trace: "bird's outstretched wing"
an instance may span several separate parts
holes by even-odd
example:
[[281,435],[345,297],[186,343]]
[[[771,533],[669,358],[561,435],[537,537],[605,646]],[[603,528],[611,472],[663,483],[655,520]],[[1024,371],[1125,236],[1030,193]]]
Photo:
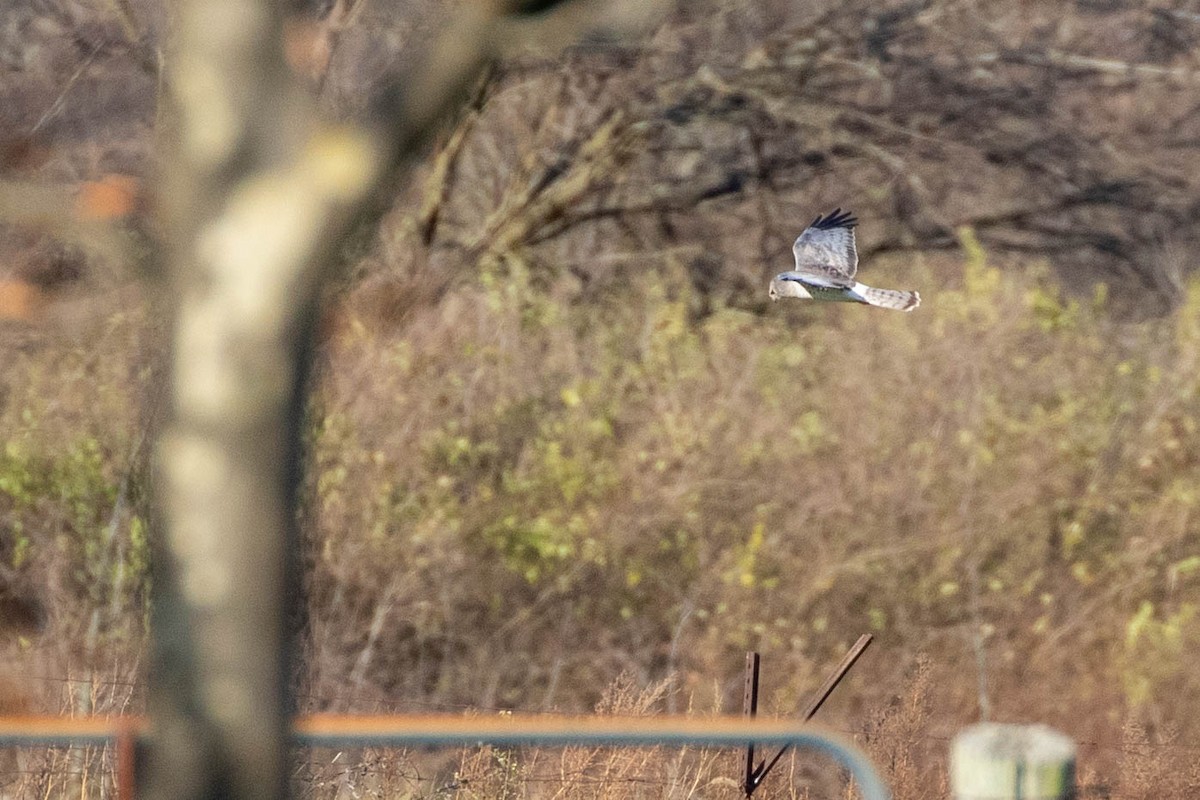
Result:
[[795,271],[815,283],[832,287],[845,287],[852,286],[858,263],[854,231],[857,220],[851,212],[843,212],[838,208],[827,215],[817,217],[794,242],[793,249],[796,264]]

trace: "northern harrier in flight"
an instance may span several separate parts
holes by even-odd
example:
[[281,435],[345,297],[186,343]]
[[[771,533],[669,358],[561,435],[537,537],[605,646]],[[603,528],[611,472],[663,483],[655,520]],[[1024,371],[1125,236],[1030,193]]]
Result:
[[819,216],[802,232],[793,245],[796,269],[778,274],[770,283],[769,295],[772,300],[787,297],[824,301],[853,302],[909,312],[920,304],[918,292],[874,288],[854,281],[858,261],[854,231],[857,220],[850,212],[843,213],[839,207],[826,216]]

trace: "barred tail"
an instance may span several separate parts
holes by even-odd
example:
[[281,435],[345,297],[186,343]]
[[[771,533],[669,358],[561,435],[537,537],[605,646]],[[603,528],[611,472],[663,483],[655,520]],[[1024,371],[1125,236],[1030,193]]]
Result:
[[911,311],[919,305],[920,301],[919,293],[912,291],[905,291],[873,288],[862,284],[857,284],[854,288],[855,293],[859,294],[867,304],[879,307],[905,311]]

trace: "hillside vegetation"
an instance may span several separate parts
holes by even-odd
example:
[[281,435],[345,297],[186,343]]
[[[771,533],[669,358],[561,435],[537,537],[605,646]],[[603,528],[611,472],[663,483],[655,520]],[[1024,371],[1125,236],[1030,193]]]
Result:
[[[1197,13],[1192,3],[931,1],[920,3],[689,3],[637,48],[593,43],[560,55],[520,53],[501,63],[412,173],[377,241],[353,251],[330,301],[309,410],[301,664],[296,677],[302,710],[740,711],[743,652],[763,653],[765,710],[791,714],[861,632],[877,640],[820,717],[868,745],[900,798],[944,797],[947,737],[979,717],[1052,723],[1080,741],[1082,785],[1104,797],[1191,797],[1197,790],[1200,623],[1200,289],[1189,276],[1197,228]],[[150,440],[162,363],[155,311],[123,282],[76,252],[66,273],[36,238],[9,229],[1,274],[52,293],[44,317],[1,321],[0,430],[0,684],[17,686],[29,708],[77,713],[141,708],[150,554]],[[303,773],[308,794],[328,797],[353,777],[362,792],[458,790],[464,797],[561,796],[736,795],[737,764],[711,753],[484,753],[425,774],[421,755],[375,754],[372,778],[311,762]],[[914,313],[766,300],[766,279],[787,266],[791,239],[814,216],[839,204],[859,214],[863,281],[922,292]],[[359,114],[389,54],[415,47],[438,9],[367,4],[340,34],[319,90],[332,114]],[[149,169],[147,130],[120,133],[82,116],[89,143],[33,137],[51,160],[7,164],[6,175],[38,180]],[[113,44],[93,60],[116,77],[137,60],[109,18]],[[19,10],[77,24],[108,14],[66,1]],[[30,792],[48,793],[63,762],[46,755],[43,775],[19,778]],[[145,125],[154,118],[152,94],[128,108]]]

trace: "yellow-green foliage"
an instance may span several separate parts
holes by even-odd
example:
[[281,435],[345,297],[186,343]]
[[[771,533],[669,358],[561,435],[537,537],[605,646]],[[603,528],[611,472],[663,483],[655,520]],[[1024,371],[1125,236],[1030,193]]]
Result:
[[1200,647],[1200,626],[1196,620],[1198,607],[1195,602],[1181,602],[1160,618],[1152,602],[1145,599],[1127,624],[1123,665],[1123,675],[1128,698],[1133,705],[1140,706],[1161,699],[1161,695],[1168,687],[1184,694],[1195,688],[1194,684],[1189,686],[1190,672],[1184,665],[1190,663],[1191,657]]
[[[354,322],[332,348],[335,365],[315,410],[315,544],[322,553],[311,611],[338,629],[342,613],[359,619],[386,596],[420,609],[391,635],[432,660],[421,685],[443,698],[477,698],[468,673],[485,662],[499,671],[488,700],[585,703],[618,667],[603,660],[615,649],[654,664],[676,640],[674,667],[719,676],[751,645],[770,653],[799,686],[810,679],[812,659],[828,659],[862,630],[876,631],[894,654],[939,651],[935,667],[961,676],[974,663],[964,631],[979,629],[996,676],[1018,661],[1052,675],[1079,648],[1091,653],[1088,694],[1127,687],[1129,703],[1156,702],[1161,688],[1190,680],[1169,642],[1142,623],[1135,643],[1124,632],[1146,601],[1179,637],[1195,637],[1198,624],[1178,599],[1200,588],[1195,511],[1200,475],[1195,368],[1200,345],[1200,291],[1172,319],[1136,324],[1109,320],[1103,290],[1088,298],[1064,297],[1042,270],[994,268],[969,230],[962,230],[965,263],[932,265],[878,264],[873,278],[921,288],[925,303],[911,315],[840,305],[780,303],[762,317],[724,306],[693,320],[686,281],[668,272],[635,275],[626,289],[574,303],[566,286],[535,288],[494,271],[482,287],[464,286],[397,333]],[[359,608],[330,607],[338,577],[354,573]],[[557,676],[553,698],[537,694],[550,674]],[[1070,714],[1069,703],[1051,700],[1049,716]],[[1139,669],[1137,655],[1157,660],[1154,670]],[[440,658],[469,651],[470,665]],[[502,653],[523,653],[509,668]]]
[[[110,460],[97,440],[85,436],[59,452],[49,452],[34,445],[35,437],[19,436],[8,442],[0,456],[0,512],[13,536],[8,566],[19,569],[31,558],[60,559],[73,566],[62,585],[96,604],[108,602],[112,589],[141,591],[148,574],[148,553],[144,522],[136,514],[114,518],[117,511],[118,481],[107,472]],[[119,548],[119,555],[112,555],[118,548],[113,539],[119,535],[128,544]],[[43,537],[48,521],[56,534],[51,538]],[[36,530],[39,535],[31,538],[29,530]]]
[[100,637],[141,632],[149,561],[146,527],[141,514],[144,491],[140,478],[141,451],[133,442],[143,442],[145,434],[135,430],[137,407],[133,397],[141,384],[136,343],[143,321],[132,315],[114,314],[88,343],[62,342],[38,351],[11,353],[7,403],[0,410],[0,428],[5,432],[0,447],[0,556],[6,567],[31,576],[27,583],[38,604],[51,609],[60,646],[87,628],[93,646]]

